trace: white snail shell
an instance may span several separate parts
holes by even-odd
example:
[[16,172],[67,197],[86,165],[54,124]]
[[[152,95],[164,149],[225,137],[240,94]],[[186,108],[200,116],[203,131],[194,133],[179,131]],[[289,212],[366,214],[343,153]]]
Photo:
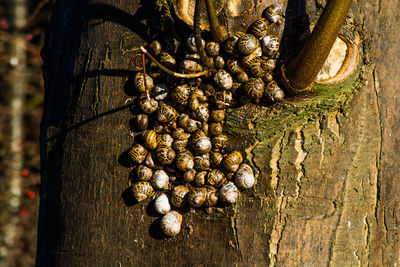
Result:
[[193,116],[196,117],[194,118],[202,122],[207,122],[209,118],[209,109],[203,105],[199,105],[197,109],[193,112]]
[[155,99],[159,101],[163,100],[167,97],[168,93],[168,87],[164,84],[158,84],[154,86],[152,90],[152,93]]
[[272,56],[275,55],[279,48],[279,38],[276,36],[272,35],[268,35],[261,39],[262,44],[262,48],[264,55],[268,56]]
[[168,197],[163,193],[157,197],[154,202],[154,208],[156,212],[160,214],[164,214],[168,213],[171,209],[171,207],[169,203]]
[[161,229],[166,236],[173,236],[177,235],[180,231],[181,229],[182,215],[175,211],[171,211],[169,212],[163,216],[160,223]]
[[155,189],[165,189],[167,186],[169,181],[169,177],[167,173],[163,170],[158,170],[156,171],[155,171],[151,179],[151,183]]
[[252,168],[247,164],[241,164],[238,169],[234,175],[234,180],[236,185],[239,189],[244,190],[248,189],[254,186],[255,182],[255,179]]
[[239,194],[239,191],[233,182],[229,182],[226,184],[220,189],[219,194],[219,200],[225,204],[229,204],[227,205],[233,204],[236,202]]
[[225,90],[229,90],[232,88],[233,82],[232,76],[229,73],[222,69],[221,69],[217,71],[214,77],[214,82],[220,89]]
[[193,148],[197,154],[202,154],[207,153],[211,151],[212,145],[210,139],[207,137],[201,137],[203,138],[200,138],[193,144]]
[[[197,51],[196,43],[195,38],[196,37],[192,36],[187,39],[187,46],[191,52],[196,53]],[[205,47],[205,43],[206,44],[204,40],[202,39],[201,38],[201,43],[203,47]]]

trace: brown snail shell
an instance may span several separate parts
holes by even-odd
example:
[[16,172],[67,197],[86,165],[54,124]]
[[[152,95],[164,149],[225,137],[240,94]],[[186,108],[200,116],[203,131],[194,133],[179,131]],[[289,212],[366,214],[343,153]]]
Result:
[[194,60],[186,59],[184,59],[181,63],[180,68],[183,73],[195,73],[203,71],[203,67],[199,63]]
[[279,45],[280,45],[278,37],[273,35],[268,35],[261,39],[263,54],[270,57],[271,57],[275,55],[279,49]]
[[268,27],[269,23],[267,19],[263,18],[261,18],[254,22],[252,26],[251,27],[251,33],[258,39],[260,39],[266,36],[267,35]]
[[263,81],[259,78],[251,78],[245,83],[244,88],[245,91],[248,97],[253,100],[257,103],[259,102],[264,93],[264,85]]
[[150,181],[151,177],[152,177],[153,173],[152,169],[144,165],[139,165],[136,170],[137,175],[138,179],[138,180],[143,181]]
[[235,172],[234,176],[234,180],[236,185],[240,190],[244,190],[249,189],[254,186],[255,182],[255,179],[252,168],[247,164],[241,164],[237,171]]
[[264,61],[261,64],[261,66],[265,71],[270,72],[275,69],[276,65],[276,60],[272,59],[268,59]]
[[208,42],[205,47],[205,50],[208,55],[208,56],[213,57],[218,56],[220,51],[220,47],[219,43],[213,42]]
[[149,182],[143,181],[141,181],[136,183],[131,186],[131,191],[133,196],[137,202],[141,202],[150,197],[154,194],[154,192],[153,188]]
[[225,51],[229,54],[235,56],[239,56],[238,48],[237,47],[237,43],[240,38],[245,35],[245,34],[241,32],[237,32],[236,34],[228,38],[225,44]]
[[238,43],[238,48],[240,53],[245,56],[252,54],[256,49],[259,45],[259,42],[256,37],[251,34],[246,34],[238,40],[237,45]]
[[276,23],[281,24],[283,19],[283,11],[282,7],[278,4],[273,4],[269,6],[268,6],[264,12],[264,17],[271,23]]
[[215,206],[218,200],[217,191],[214,187],[210,186],[205,186],[206,190],[206,198],[203,204],[203,205],[208,207]]
[[231,105],[233,101],[232,93],[229,91],[224,91],[226,90],[222,91],[216,92],[213,98],[213,101],[217,108],[219,109],[223,109],[228,107],[231,106]]
[[136,128],[140,131],[146,130],[148,126],[149,121],[148,116],[147,114],[138,114],[135,118],[135,124]]
[[190,86],[186,84],[182,84],[175,87],[171,95],[172,99],[177,103],[179,103],[186,102],[188,99],[190,95],[191,90]]
[[199,107],[200,103],[198,98],[196,97],[191,97],[188,102],[189,109],[192,111],[194,111]]
[[210,139],[207,137],[203,137],[194,142],[192,146],[196,154],[203,154],[207,153],[211,151],[212,145]]
[[162,123],[168,123],[172,121],[173,120],[175,120],[178,115],[177,111],[172,107],[168,105],[162,103],[158,109],[157,111],[157,115],[158,121],[160,121]]
[[170,211],[161,218],[160,225],[162,231],[166,236],[170,236],[171,237],[176,235],[180,232],[181,228],[182,219],[182,215],[175,211]]
[[156,189],[165,189],[167,186],[169,181],[169,177],[167,173],[163,170],[158,170],[154,172],[152,177],[151,178],[151,182],[152,186]]
[[218,135],[222,134],[223,130],[223,128],[221,124],[222,123],[216,122],[214,122],[209,124],[209,133],[212,135]]
[[[187,37],[186,44],[188,48],[191,52],[195,53],[197,52],[196,41],[194,36],[190,36],[188,39]],[[202,38],[201,40],[201,43],[204,48],[205,46],[205,42]]]
[[243,69],[240,67],[239,62],[238,60],[233,58],[229,58],[227,61],[227,66],[229,71],[233,74],[235,74],[243,72]]
[[200,187],[204,186],[206,182],[206,178],[208,173],[207,171],[200,171],[202,172],[197,172],[194,179],[195,184]]
[[229,182],[223,186],[222,187],[219,192],[218,197],[219,195],[219,200],[225,204],[230,205],[236,203],[237,200],[239,195],[239,191],[233,182]]
[[224,120],[225,118],[225,112],[222,108],[221,110],[212,110],[210,114],[210,117],[212,121],[216,122],[220,122]]
[[283,91],[277,84],[275,81],[271,81],[267,86],[267,87],[265,90],[265,95],[272,101],[279,101],[283,100],[285,95]]
[[188,139],[184,139],[180,140],[179,139],[175,139],[173,143],[172,142],[172,147],[175,151],[180,152],[184,151],[187,146],[188,142]]
[[129,154],[130,158],[132,161],[132,162],[140,164],[141,163],[144,161],[148,152],[147,151],[143,146],[139,144],[136,144],[130,149]]
[[193,113],[193,117],[198,120],[202,122],[207,122],[209,118],[209,109],[203,104],[199,104],[199,105],[195,111]]
[[213,169],[207,174],[207,178],[206,183],[216,188],[220,187],[220,186],[226,182],[226,178],[224,173],[221,170],[217,169]]
[[187,183],[190,183],[194,181],[196,173],[196,170],[192,169],[190,170],[185,172],[183,176],[183,180]]
[[266,72],[259,63],[255,65],[250,68],[250,71],[252,76],[257,78],[261,78],[265,76]]
[[187,150],[184,150],[184,151],[177,154],[176,159],[176,166],[178,170],[185,172],[189,170],[193,169],[194,165],[194,161],[192,153]]
[[148,46],[148,47],[153,55],[155,56],[159,56],[159,54],[160,54],[162,50],[162,46],[161,45],[157,40],[153,40]]
[[242,83],[246,82],[246,80],[247,82],[249,78],[246,72],[242,71],[236,74],[236,78],[237,82]]
[[210,162],[209,155],[210,154],[207,153],[197,156],[194,157],[194,168],[198,171],[202,171],[206,170],[210,168]]
[[168,95],[168,87],[164,84],[156,84],[153,88],[151,92],[154,98],[159,101],[164,100]]
[[162,51],[159,56],[159,62],[166,67],[170,69],[174,68],[175,64],[176,66],[176,61],[168,52],[164,51]]
[[[146,91],[146,87],[147,87],[148,91],[152,89],[154,85],[153,80],[149,75],[146,75],[146,78],[147,79],[144,79],[144,73],[142,72],[138,72],[135,76],[134,83],[136,88],[139,93],[145,93]],[[145,85],[145,81],[146,80],[146,84],[146,86]]]
[[184,127],[185,131],[191,133],[192,133],[201,128],[201,122],[191,119],[189,119],[186,127]]
[[160,148],[162,146],[171,147],[174,140],[172,136],[168,134],[160,134],[162,135],[157,135],[157,144]]
[[204,188],[192,188],[188,196],[188,203],[193,207],[198,208],[202,206],[206,199],[206,195],[207,191],[206,188],[202,187]]
[[229,172],[235,172],[239,167],[239,166],[243,159],[241,153],[237,151],[233,151],[233,152],[227,155],[222,161],[222,165],[226,171],[227,170]]
[[168,165],[172,163],[176,156],[176,154],[174,150],[169,147],[165,147],[163,146],[156,149],[156,155],[158,162],[162,164],[163,165]]
[[178,118],[177,121],[178,126],[183,128],[185,129],[187,127],[189,119],[190,119],[189,115],[184,113],[181,113]]
[[220,165],[224,157],[223,156],[221,153],[212,151],[211,153],[210,151],[210,164],[212,168],[218,168]]
[[219,56],[216,56],[214,59],[214,64],[217,69],[220,69],[224,68],[225,64],[225,59],[224,61],[223,57]]
[[273,80],[273,77],[271,73],[270,72],[266,72],[266,73],[263,78],[263,81],[267,84]]
[[230,90],[232,86],[233,81],[232,77],[229,73],[222,69],[221,69],[217,71],[214,76],[214,82],[220,89],[225,90]]
[[142,139],[145,146],[150,149],[152,150],[156,148],[157,146],[157,135],[155,131],[151,130],[145,130],[142,135]]
[[186,186],[182,185],[179,185],[175,187],[174,188],[172,191],[171,198],[171,202],[175,207],[179,208],[183,206],[186,201],[187,195],[189,192],[190,191]]
[[215,136],[213,137],[211,142],[212,144],[213,151],[219,151],[227,146],[228,139],[226,135],[222,134],[221,135]]
[[199,99],[200,102],[206,102],[208,99],[206,95],[205,96],[204,91],[198,88],[196,88],[192,90],[192,97],[195,98]]
[[170,206],[168,197],[163,193],[162,193],[155,199],[154,204],[154,209],[157,213],[162,214],[166,214],[171,210],[171,206]]
[[141,98],[139,101],[139,105],[144,113],[149,114],[150,114],[157,110],[158,106],[158,102],[154,99],[152,98],[148,99],[147,97],[141,97]]

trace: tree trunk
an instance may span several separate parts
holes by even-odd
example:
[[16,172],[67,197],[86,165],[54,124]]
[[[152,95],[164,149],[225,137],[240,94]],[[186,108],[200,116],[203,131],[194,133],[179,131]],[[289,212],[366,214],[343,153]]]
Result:
[[[159,239],[152,235],[155,218],[148,214],[145,204],[127,205],[123,197],[130,171],[120,157],[133,143],[129,127],[130,114],[126,100],[132,75],[140,68],[140,46],[151,40],[153,32],[145,30],[156,15],[141,7],[138,0],[127,2],[115,1],[60,1],[56,5],[43,50],[46,91],[44,112],[41,131],[42,183],[37,262],[37,266],[130,266],[143,265],[266,266],[397,266],[399,259],[398,200],[400,161],[400,130],[398,105],[400,98],[396,92],[400,79],[398,74],[400,48],[397,44],[400,36],[399,1],[354,1],[344,30],[360,37],[361,60],[359,70],[345,83],[335,86],[318,86],[310,93],[285,99],[282,103],[267,107],[251,104],[229,110],[224,129],[233,141],[232,146],[244,153],[246,159],[257,171],[257,183],[254,189],[242,193],[236,205],[210,214],[197,210],[184,214],[182,233],[172,239]],[[286,9],[286,23],[283,42],[300,35],[301,28],[316,20],[324,1],[279,1]],[[267,0],[247,8],[245,24],[232,22],[231,33],[251,23],[271,1]]]

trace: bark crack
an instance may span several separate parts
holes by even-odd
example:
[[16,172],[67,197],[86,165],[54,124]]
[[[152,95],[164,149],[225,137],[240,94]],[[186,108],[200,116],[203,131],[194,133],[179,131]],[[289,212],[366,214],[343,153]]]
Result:
[[295,163],[295,166],[297,171],[297,175],[295,199],[297,199],[298,198],[300,194],[301,186],[302,181],[301,180],[304,176],[304,172],[305,172],[303,163],[308,153],[304,151],[303,146],[304,141],[303,138],[302,127],[298,127],[295,131],[297,135],[295,142],[295,149],[298,153]]

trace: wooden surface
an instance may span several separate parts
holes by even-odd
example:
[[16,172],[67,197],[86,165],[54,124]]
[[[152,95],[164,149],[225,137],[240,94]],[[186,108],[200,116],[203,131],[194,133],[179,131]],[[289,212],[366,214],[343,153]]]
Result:
[[[185,212],[182,231],[177,237],[160,240],[154,232],[157,218],[148,213],[147,203],[132,206],[123,199],[130,170],[123,160],[123,154],[133,142],[129,127],[130,112],[126,105],[132,76],[139,65],[139,46],[149,41],[157,30],[145,32],[144,22],[150,23],[155,16],[147,16],[138,1],[60,1],[56,5],[43,52],[46,93],[45,110],[42,123],[42,183],[37,266],[134,266],[138,265],[207,266],[266,266],[395,266],[399,264],[399,215],[400,127],[399,96],[396,92],[400,83],[399,68],[399,16],[400,4],[397,0],[383,1],[354,1],[348,23],[361,34],[360,49],[363,53],[360,70],[348,86],[357,93],[344,93],[341,86],[332,101],[317,101],[318,93],[289,99],[273,107],[245,106],[231,111],[225,127],[246,158],[258,170],[257,183],[254,189],[242,194],[236,206],[208,214],[203,211]],[[317,17],[324,1],[284,1],[294,18],[286,24],[295,26],[297,19],[305,26]],[[257,15],[262,11],[249,8],[248,13]],[[249,16],[244,24],[252,22]],[[239,23],[231,22],[240,29]]]

